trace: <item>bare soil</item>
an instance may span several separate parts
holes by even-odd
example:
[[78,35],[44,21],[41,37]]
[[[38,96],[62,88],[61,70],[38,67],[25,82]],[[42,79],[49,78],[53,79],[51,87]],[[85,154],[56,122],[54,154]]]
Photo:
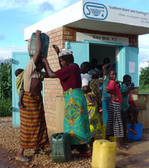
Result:
[[[19,128],[13,128],[12,125],[12,118],[10,117],[6,117],[4,118],[0,118],[0,168],[91,168],[92,157],[79,157],[75,155],[72,155],[72,157],[71,161],[63,163],[55,163],[52,161],[51,150],[51,146],[46,149],[47,153],[45,154],[32,154],[31,149],[26,149],[25,152],[25,156],[31,158],[31,161],[27,163],[26,162],[24,163],[16,161],[15,158],[19,145]],[[149,129],[144,129],[143,132],[141,141],[132,141],[128,143],[130,149],[126,150],[117,151],[116,160],[116,168],[149,168]]]

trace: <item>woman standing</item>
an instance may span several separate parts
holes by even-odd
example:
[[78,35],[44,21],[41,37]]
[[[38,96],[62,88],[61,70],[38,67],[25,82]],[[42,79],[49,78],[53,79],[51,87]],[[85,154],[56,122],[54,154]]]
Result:
[[65,48],[60,51],[58,47],[56,45],[52,45],[58,55],[58,57],[61,68],[55,72],[52,71],[48,63],[46,57],[44,60],[44,66],[45,64],[46,71],[50,78],[59,78],[62,87],[64,91],[65,106],[64,125],[64,132],[70,133],[72,149],[75,148],[80,152],[80,156],[89,155],[90,151],[87,144],[89,142],[90,138],[90,134],[89,121],[88,117],[86,99],[83,92],[81,88],[81,80],[80,69],[78,65],[74,63],[74,58],[71,51],[70,51],[66,49]]
[[41,31],[37,30],[36,33],[37,38],[36,43],[36,50],[34,55],[29,62],[24,72],[24,87],[23,104],[24,108],[20,107],[20,148],[16,157],[16,161],[27,162],[31,160],[23,155],[24,149],[29,148],[33,148],[40,153],[39,149],[45,147],[49,145],[49,141],[47,133],[47,129],[45,120],[45,116],[44,112],[43,103],[41,92],[42,88],[42,81],[39,74],[40,74],[44,66],[42,62],[42,56],[40,55],[41,47],[40,37]]

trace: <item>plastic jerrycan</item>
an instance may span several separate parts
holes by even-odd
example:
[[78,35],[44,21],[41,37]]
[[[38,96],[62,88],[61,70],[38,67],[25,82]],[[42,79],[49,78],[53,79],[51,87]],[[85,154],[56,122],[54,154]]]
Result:
[[93,144],[92,162],[92,168],[115,168],[116,164],[115,166],[116,152],[116,142],[111,142],[107,140],[95,140]]
[[[49,40],[49,36],[44,33],[42,33],[40,34],[41,46],[41,54],[45,57],[47,57],[48,52]],[[36,33],[32,33],[31,38],[29,49],[29,54],[31,57],[35,54],[36,46]]]
[[[106,125],[103,125],[102,128],[102,139],[106,139]],[[112,136],[109,136],[109,141],[112,142],[116,142],[116,138]]]
[[66,162],[70,160],[71,158],[71,148],[70,137],[69,133],[55,133],[57,134],[53,134],[51,137],[51,141],[52,153],[52,160],[55,162]]

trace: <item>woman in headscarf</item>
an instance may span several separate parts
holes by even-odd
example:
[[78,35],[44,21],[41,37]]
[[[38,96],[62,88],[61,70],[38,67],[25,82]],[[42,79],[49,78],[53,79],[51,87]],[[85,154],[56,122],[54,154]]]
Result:
[[58,55],[59,62],[61,69],[60,69],[55,72],[52,71],[48,63],[46,57],[44,63],[46,70],[46,71],[50,78],[59,78],[62,87],[64,91],[65,106],[64,125],[64,132],[65,132],[69,133],[71,137],[71,141],[72,149],[76,148],[80,153],[80,156],[89,156],[91,155],[90,150],[88,146],[88,142],[90,141],[91,132],[90,134],[89,121],[88,116],[86,99],[83,92],[81,88],[81,77],[80,70],[79,66],[75,63],[74,62],[74,58],[72,52],[65,48],[60,51],[58,47],[56,45],[52,45]]
[[20,107],[20,147],[18,153],[16,157],[16,160],[22,162],[26,162],[30,161],[30,159],[26,157],[24,157],[23,152],[24,154],[24,149],[29,148],[33,148],[37,151],[34,152],[38,152],[40,153],[43,151],[39,150],[49,145],[49,141],[47,133],[47,129],[45,120],[45,116],[44,112],[42,94],[41,96],[42,85],[41,72],[43,76],[47,76],[46,73],[42,73],[41,71],[44,67],[44,65],[42,62],[43,57],[41,55],[41,44],[40,37],[41,31],[37,30],[36,33],[37,40],[36,41],[36,50],[34,55],[30,60],[24,72],[23,79],[24,79],[23,84],[24,91],[23,100],[23,107]]

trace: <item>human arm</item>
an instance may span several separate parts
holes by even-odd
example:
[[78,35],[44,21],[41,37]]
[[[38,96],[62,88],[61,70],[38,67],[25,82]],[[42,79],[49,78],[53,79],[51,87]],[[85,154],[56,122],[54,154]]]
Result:
[[118,95],[112,91],[106,88],[105,92],[106,91],[108,93],[113,95],[112,99],[114,100],[119,97],[118,96]]
[[42,74],[44,77],[57,78],[56,74],[52,71],[46,58],[44,57],[42,57],[42,63],[44,64],[44,68],[46,72],[42,72]]
[[[57,56],[59,55],[60,52],[59,47],[57,45],[54,45],[54,44],[52,46],[57,54]],[[59,62],[60,67],[62,68],[62,65],[61,64],[60,61]],[[59,60],[59,59],[58,59]]]
[[41,48],[41,44],[40,37],[41,31],[37,30],[36,31],[36,48],[35,53],[33,57],[34,64],[36,64],[40,56]]
[[20,88],[19,99],[18,106],[23,108],[24,106],[23,105],[22,98],[23,100],[24,91],[23,87],[21,90]]
[[126,97],[130,92],[131,90],[132,89],[134,88],[134,83],[131,83],[131,85],[127,91],[121,93]]
[[109,80],[108,83],[107,87],[105,88],[105,92],[109,93],[111,95],[111,99],[114,100],[118,98],[117,89],[119,89],[115,81],[111,80]]
[[102,69],[105,75],[107,75],[107,71],[108,67],[113,66],[111,63],[109,63],[104,65],[103,64]]

